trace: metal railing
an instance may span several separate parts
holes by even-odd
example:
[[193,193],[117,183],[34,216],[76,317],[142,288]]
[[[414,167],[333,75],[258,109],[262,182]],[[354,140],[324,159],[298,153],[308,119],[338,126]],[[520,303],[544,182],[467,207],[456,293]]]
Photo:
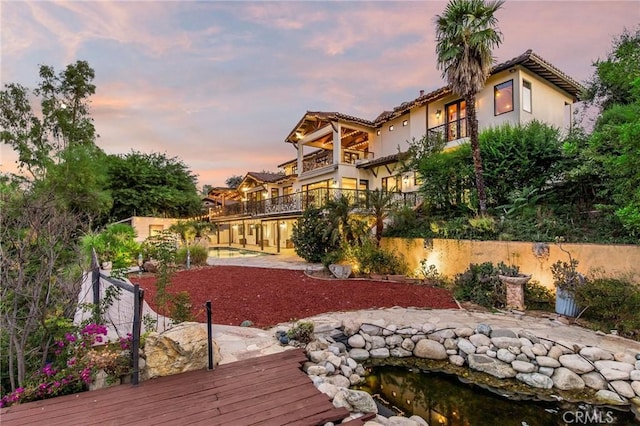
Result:
[[[352,203],[356,203],[356,209],[366,212],[371,209],[371,190],[359,190],[336,188],[319,188],[315,189],[258,201],[246,201],[226,206],[221,206],[210,210],[209,218],[213,219],[221,217],[238,216],[247,217],[266,216],[280,214],[291,214],[300,213],[311,207],[322,208],[328,201],[337,199],[342,196],[348,197]],[[418,192],[392,192],[390,204],[396,207],[408,206],[412,207],[417,205],[423,200]]]
[[431,135],[440,135],[448,142],[464,138],[468,136],[468,126],[467,119],[466,117],[438,126],[434,127],[428,130]]

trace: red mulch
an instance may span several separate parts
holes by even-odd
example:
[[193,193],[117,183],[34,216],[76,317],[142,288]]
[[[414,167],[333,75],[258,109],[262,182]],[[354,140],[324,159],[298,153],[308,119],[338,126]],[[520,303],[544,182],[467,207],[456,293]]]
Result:
[[[323,313],[398,306],[440,309],[458,307],[448,290],[410,284],[363,280],[328,280],[309,277],[303,271],[233,266],[212,266],[176,272],[167,291],[172,294],[187,290],[191,299],[193,313],[198,321],[206,322],[205,301],[212,300],[213,323],[239,326],[244,320],[252,321],[255,327],[267,327],[296,319],[300,319]],[[155,311],[155,276],[148,275],[140,277],[132,276],[130,280],[145,289],[145,300]]]

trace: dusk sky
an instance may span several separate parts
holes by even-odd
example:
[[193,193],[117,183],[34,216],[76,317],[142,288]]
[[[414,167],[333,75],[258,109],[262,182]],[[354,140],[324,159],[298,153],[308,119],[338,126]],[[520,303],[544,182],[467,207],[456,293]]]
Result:
[[[283,140],[307,111],[336,111],[371,120],[384,111],[416,98],[420,90],[431,91],[445,85],[435,64],[434,17],[445,9],[446,1],[323,2],[115,1],[28,2],[3,0],[0,5],[1,23],[1,84],[16,82],[33,89],[38,81],[38,65],[52,65],[57,73],[76,60],[86,60],[95,71],[96,94],[92,97],[91,111],[99,137],[96,143],[108,153],[157,152],[181,159],[198,177],[199,185],[223,186],[226,178],[252,171],[277,171],[277,165],[296,156],[295,148]],[[508,0],[496,16],[505,41],[493,54],[500,63],[530,49],[581,83],[592,77],[594,60],[605,57],[611,48],[613,38],[625,29],[635,29],[640,21],[640,1],[524,1]],[[3,144],[0,159],[2,172],[15,171],[15,153]]]

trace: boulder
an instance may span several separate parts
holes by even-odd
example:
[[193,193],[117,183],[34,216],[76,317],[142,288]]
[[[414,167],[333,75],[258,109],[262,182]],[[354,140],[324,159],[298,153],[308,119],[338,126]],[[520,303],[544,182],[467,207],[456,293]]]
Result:
[[377,405],[370,394],[366,392],[357,390],[346,389],[339,392],[336,396],[337,397],[340,392],[344,392],[344,398],[347,402],[353,409],[349,411],[356,411],[362,413],[377,413],[378,411]]
[[348,338],[348,345],[353,348],[364,348],[366,344],[365,338],[361,335],[359,334],[355,334]]
[[558,360],[562,366],[569,369],[577,374],[582,374],[587,373],[594,370],[595,368],[593,364],[581,356],[577,354],[572,354],[568,355],[564,355],[560,356]]
[[585,387],[585,383],[581,377],[571,370],[564,367],[560,367],[555,369],[554,373],[551,378],[553,382],[555,387],[562,390],[580,390]]
[[486,373],[498,378],[504,379],[505,378],[513,378],[518,374],[509,364],[494,358],[485,355],[477,354],[469,354],[468,359],[469,367],[474,370]]
[[520,373],[532,373],[536,371],[537,367],[533,364],[529,362],[519,361],[520,360],[516,360],[511,363],[513,369]]
[[350,351],[349,352],[349,356],[356,361],[363,361],[367,359],[369,359],[370,355],[368,351],[364,349],[355,348]]
[[609,387],[613,389],[617,393],[622,396],[628,398],[632,398],[636,396],[634,391],[629,382],[620,380],[614,380],[609,383]]
[[[146,379],[165,376],[200,369],[207,369],[208,363],[207,325],[199,323],[186,322],[177,325],[172,328],[161,333],[152,332],[147,336],[144,348],[146,363],[143,375]],[[213,344],[214,354],[214,364],[218,364],[221,358],[218,344],[214,340]]]
[[582,356],[593,362],[601,360],[613,360],[613,355],[609,352],[597,347],[584,347],[579,352]]
[[608,390],[600,390],[596,393],[595,397],[600,401],[607,404],[617,405],[626,404],[626,401],[619,395],[615,392]]
[[634,365],[622,362],[605,360],[601,360],[594,363],[597,369],[600,370],[608,369],[609,368],[627,372],[629,373],[634,370]]
[[606,379],[602,377],[602,375],[594,371],[584,374],[581,376],[587,387],[597,390],[606,389],[608,383]]
[[433,340],[427,339],[423,339],[418,342],[415,347],[413,353],[416,357],[430,359],[440,360],[444,360],[448,358],[445,347],[441,344]]
[[543,389],[551,389],[554,383],[552,379],[546,375],[533,372],[535,373],[519,373],[516,375],[516,379],[532,387]]

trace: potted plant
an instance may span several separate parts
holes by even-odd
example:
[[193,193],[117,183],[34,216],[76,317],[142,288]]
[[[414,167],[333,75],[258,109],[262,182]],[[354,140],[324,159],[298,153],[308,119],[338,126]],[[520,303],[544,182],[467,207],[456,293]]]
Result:
[[554,279],[554,283],[556,291],[556,313],[570,317],[576,317],[580,311],[575,299],[575,295],[578,287],[584,285],[586,278],[576,270],[579,263],[578,259],[573,259],[571,255],[568,251],[564,250],[569,256],[569,262],[559,261],[555,262],[551,267],[551,271]]
[[506,307],[519,310],[525,310],[524,299],[524,287],[531,278],[531,274],[524,274],[519,272],[519,267],[515,265],[508,266],[502,262],[498,266],[498,277],[502,283],[506,286]]

